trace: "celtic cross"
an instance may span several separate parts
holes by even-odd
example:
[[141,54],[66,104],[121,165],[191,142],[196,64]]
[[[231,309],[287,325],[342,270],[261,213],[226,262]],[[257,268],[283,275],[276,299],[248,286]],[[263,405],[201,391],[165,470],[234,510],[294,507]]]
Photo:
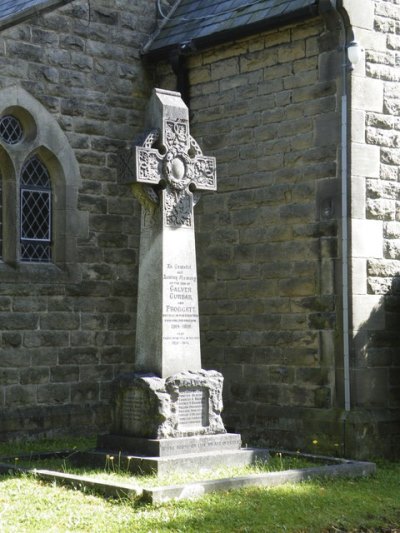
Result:
[[167,377],[185,370],[201,370],[196,261],[193,208],[199,198],[199,190],[216,190],[216,158],[204,156],[198,144],[190,135],[188,110],[179,93],[155,89],[151,98],[147,118],[148,129],[142,140],[128,150],[119,154],[119,177],[122,182],[131,183],[133,192],[142,205],[142,216],[139,269],[138,303],[136,337],[135,372],[151,372],[161,377]]
[[[123,154],[120,160],[121,172],[123,181],[128,182],[130,177],[138,186],[133,190],[145,209],[149,209],[150,203],[157,204],[161,203],[164,223],[169,226],[191,226],[193,218],[193,206],[199,198],[194,192],[204,190],[216,190],[216,165],[214,157],[204,156],[198,144],[189,133],[189,122],[186,116],[171,116],[165,115],[159,128],[152,130],[146,134],[143,142]],[[157,94],[171,98],[171,92],[157,90]],[[153,189],[159,187],[158,193]]]

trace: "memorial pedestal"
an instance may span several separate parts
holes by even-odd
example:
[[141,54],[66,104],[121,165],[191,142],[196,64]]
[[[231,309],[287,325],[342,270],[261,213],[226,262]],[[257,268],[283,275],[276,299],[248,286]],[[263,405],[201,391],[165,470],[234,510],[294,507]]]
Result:
[[221,417],[223,377],[219,372],[200,370],[199,372],[185,371],[165,379],[152,375],[128,374],[119,378],[116,383],[113,430],[111,434],[98,436],[97,450],[85,455],[85,460],[100,467],[110,464],[110,456],[121,469],[135,472],[163,474],[175,471],[194,471],[204,469],[213,469],[219,466],[242,466],[251,464],[257,460],[268,460],[267,450],[241,449],[241,437],[237,434],[226,433]]

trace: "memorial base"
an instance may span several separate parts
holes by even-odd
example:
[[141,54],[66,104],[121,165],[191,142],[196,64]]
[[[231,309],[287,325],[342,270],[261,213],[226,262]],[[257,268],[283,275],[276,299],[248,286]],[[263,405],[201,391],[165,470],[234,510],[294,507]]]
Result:
[[223,377],[219,372],[211,370],[184,371],[167,378],[161,378],[151,374],[127,374],[117,379],[115,385],[113,426],[110,434],[98,436],[97,450],[80,454],[77,458],[81,464],[90,464],[102,468],[118,469],[135,473],[156,473],[160,475],[179,471],[183,472],[209,470],[222,466],[233,467],[249,465],[259,460],[264,461],[268,460],[268,450],[241,448],[241,438],[239,434],[226,433],[221,416]]
[[148,439],[128,437],[123,435],[103,435],[98,437],[98,446],[96,450],[77,455],[80,464],[90,464],[96,467],[142,474],[154,473],[160,475],[165,475],[177,472],[193,472],[205,470],[212,470],[219,467],[237,467],[251,465],[258,461],[267,461],[269,456],[268,451],[264,449],[248,448],[241,448],[241,435],[226,433],[219,435],[197,436],[192,437],[165,439]]
[[222,434],[226,432],[221,418],[223,377],[219,372],[211,370],[201,370],[197,371],[183,371],[167,378],[161,378],[151,374],[127,374],[117,379],[115,383],[113,427],[111,433],[126,436],[154,439],[160,439],[204,435]]

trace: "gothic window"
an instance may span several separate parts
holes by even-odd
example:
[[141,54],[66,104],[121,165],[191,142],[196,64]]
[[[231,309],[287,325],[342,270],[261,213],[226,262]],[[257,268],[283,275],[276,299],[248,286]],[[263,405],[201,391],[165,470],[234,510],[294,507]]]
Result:
[[55,117],[24,89],[18,86],[0,88],[0,283],[13,273],[25,272],[46,280],[50,271],[56,276],[67,276],[74,270],[69,266],[76,263],[78,236],[87,237],[89,217],[87,212],[79,211],[77,206],[78,194],[81,182],[78,162],[66,136],[60,127]]
[[51,262],[51,215],[52,205],[50,176],[46,167],[39,157],[33,155],[24,165],[21,172],[20,185],[20,238],[21,242],[20,257],[22,262]]

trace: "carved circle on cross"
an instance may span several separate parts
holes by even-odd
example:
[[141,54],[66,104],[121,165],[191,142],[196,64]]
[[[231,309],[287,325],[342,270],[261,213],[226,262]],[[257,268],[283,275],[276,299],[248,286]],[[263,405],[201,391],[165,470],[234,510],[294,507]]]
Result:
[[[159,183],[163,189],[166,183],[175,191],[180,191],[187,189],[192,193],[193,205],[196,205],[200,199],[200,194],[196,189],[196,185],[193,180],[195,173],[195,162],[196,156],[201,156],[202,152],[198,144],[192,136],[189,136],[190,142],[190,149],[186,152],[181,142],[174,145],[169,144],[168,148],[159,143],[161,134],[159,129],[154,129],[145,133],[142,140],[139,141],[137,145],[149,150],[156,149],[158,153],[156,157],[160,162],[161,180]],[[142,183],[141,188],[149,200],[154,204],[159,204],[159,199],[157,189],[152,185],[148,183]]]
[[163,164],[163,172],[166,180],[173,189],[179,190],[183,190],[188,187],[192,179],[193,173],[192,166],[193,164],[190,157],[183,151],[175,148],[173,148],[166,153]]

